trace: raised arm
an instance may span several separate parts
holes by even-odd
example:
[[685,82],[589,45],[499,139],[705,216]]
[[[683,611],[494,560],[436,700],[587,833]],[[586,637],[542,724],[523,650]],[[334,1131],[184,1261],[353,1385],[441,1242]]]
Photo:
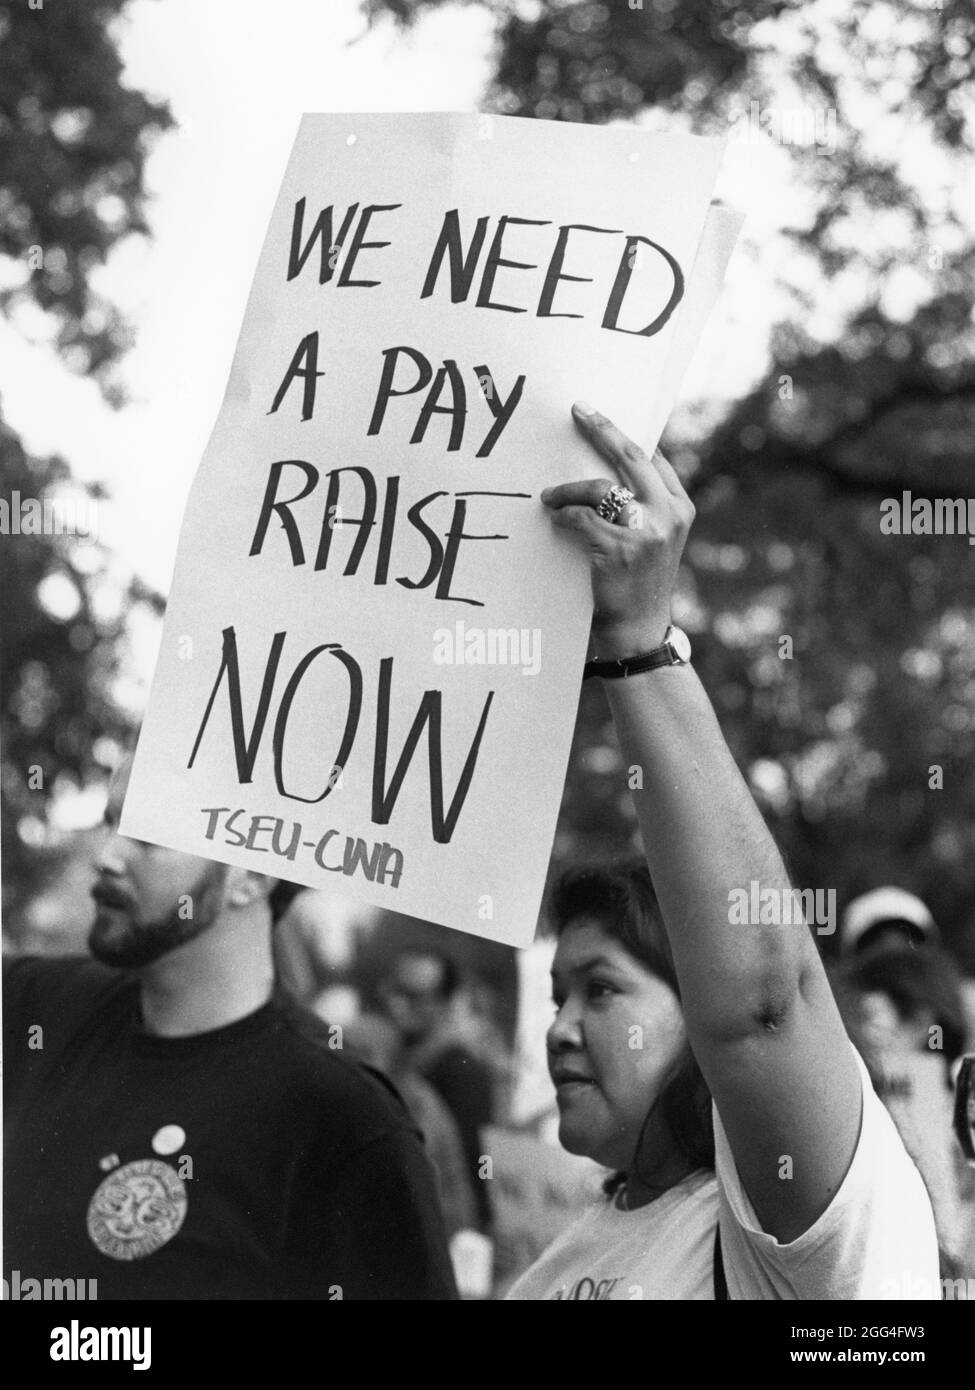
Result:
[[[749,890],[753,882],[784,895],[791,887],[778,850],[729,751],[704,688],[691,665],[673,665],[605,683],[625,762],[642,770],[642,787],[633,794],[653,882],[673,951],[689,1039],[717,1104],[745,1188],[764,1229],[783,1243],[798,1237],[822,1214],[849,1167],[858,1140],[861,1096],[855,1059],[810,932],[805,925],[732,924],[731,890]],[[634,656],[660,646],[669,623],[672,590],[694,509],[671,465],[658,452],[651,461],[603,416],[574,407],[577,426],[636,499],[613,525],[594,510],[611,480],[565,484],[542,494],[556,524],[573,530],[590,557],[595,610],[593,637],[600,660]]]

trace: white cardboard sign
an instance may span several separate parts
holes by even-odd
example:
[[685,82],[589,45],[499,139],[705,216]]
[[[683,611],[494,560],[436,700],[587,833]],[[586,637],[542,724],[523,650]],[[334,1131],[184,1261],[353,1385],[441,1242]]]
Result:
[[563,787],[592,610],[586,561],[548,519],[537,494],[548,484],[607,473],[573,428],[570,403],[588,399],[649,450],[655,445],[730,255],[738,222],[710,204],[723,143],[700,138],[479,115],[355,115],[304,116],[265,239],[221,410],[188,499],[158,665],[122,818],[123,834],[318,887],[516,946],[532,941]]

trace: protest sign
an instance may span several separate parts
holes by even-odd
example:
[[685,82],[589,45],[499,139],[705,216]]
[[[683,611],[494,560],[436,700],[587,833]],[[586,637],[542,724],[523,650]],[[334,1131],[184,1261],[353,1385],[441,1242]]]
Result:
[[[592,608],[586,561],[547,517],[538,495],[545,485],[607,472],[570,423],[570,403],[587,398],[648,449],[654,446],[728,257],[734,233],[710,208],[722,141],[483,115],[306,115],[271,218],[218,420],[195,479],[183,524],[161,651],[122,818],[123,834],[310,885],[514,945],[533,938],[569,753]],[[213,241],[232,233],[232,208],[214,214]]]

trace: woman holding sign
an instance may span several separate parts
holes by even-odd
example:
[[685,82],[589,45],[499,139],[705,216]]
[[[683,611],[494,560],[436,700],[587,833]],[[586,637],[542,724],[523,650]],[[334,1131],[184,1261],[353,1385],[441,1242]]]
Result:
[[626,764],[642,769],[634,796],[649,868],[576,872],[563,880],[554,903],[558,940],[552,975],[556,1016],[548,1035],[549,1068],[556,1087],[562,1144],[616,1171],[605,1197],[557,1240],[508,1293],[515,1299],[805,1299],[939,1298],[938,1242],[927,1192],[844,1029],[815,946],[775,844],[730,754],[705,691],[689,662],[689,642],[670,622],[671,594],[694,509],[672,467],[658,452],[651,461],[608,420],[578,403],[574,422],[618,478],[563,484],[541,494],[555,524],[573,532],[591,560],[596,656],[585,674],[603,678]]

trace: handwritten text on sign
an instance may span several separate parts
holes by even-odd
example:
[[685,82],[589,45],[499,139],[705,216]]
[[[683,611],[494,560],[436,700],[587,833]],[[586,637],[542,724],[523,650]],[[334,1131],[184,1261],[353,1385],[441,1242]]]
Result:
[[[572,436],[567,407],[575,397],[594,398],[635,431],[654,408],[710,198],[717,157],[711,142],[626,135],[648,160],[648,188],[613,177],[621,133],[498,119],[496,139],[476,140],[468,117],[305,118],[265,243],[223,406],[187,508],[160,661],[125,809],[124,833],[320,886],[337,881],[366,900],[503,940],[525,943],[533,933],[571,736],[589,613],[585,568],[545,518],[536,494],[546,483],[606,471]],[[554,153],[568,147],[590,160],[593,188],[573,191],[552,166]]]

